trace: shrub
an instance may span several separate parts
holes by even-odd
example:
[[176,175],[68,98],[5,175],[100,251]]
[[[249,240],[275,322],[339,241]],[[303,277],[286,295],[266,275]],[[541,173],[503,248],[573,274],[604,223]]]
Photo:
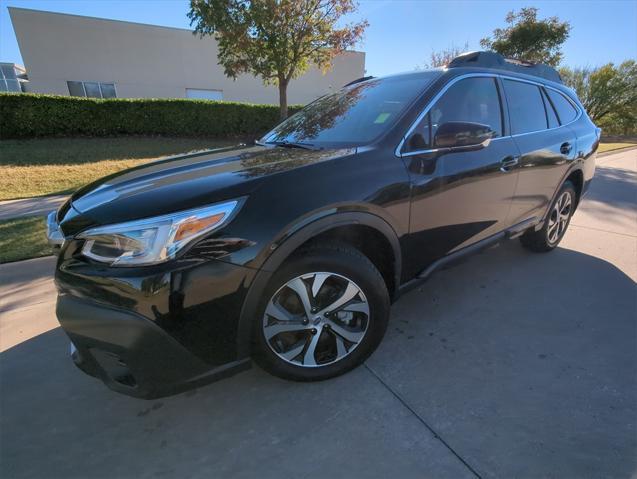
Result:
[[[35,94],[0,94],[0,139],[63,136],[163,135],[168,136],[196,136],[217,137],[240,136],[263,133],[279,122],[279,105],[262,105],[232,102],[182,99],[97,99]],[[290,113],[298,111],[301,107],[293,106]]]

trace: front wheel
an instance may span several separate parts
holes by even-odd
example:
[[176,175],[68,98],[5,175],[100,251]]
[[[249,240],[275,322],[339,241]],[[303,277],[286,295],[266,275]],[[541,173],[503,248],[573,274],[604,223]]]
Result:
[[282,378],[302,381],[321,380],[343,374],[360,364],[376,349],[386,330],[389,314],[389,296],[383,278],[371,261],[357,250],[346,245],[333,244],[314,247],[303,251],[286,262],[280,270],[275,273],[264,295],[260,309],[261,314],[255,323],[256,360],[268,371]]
[[576,200],[576,194],[574,186],[570,181],[566,181],[558,193],[550,209],[550,211],[542,229],[535,231],[530,231],[521,236],[520,240],[523,246],[532,251],[537,252],[547,252],[553,250],[559,243],[562,239],[570,223],[571,218],[575,210]]

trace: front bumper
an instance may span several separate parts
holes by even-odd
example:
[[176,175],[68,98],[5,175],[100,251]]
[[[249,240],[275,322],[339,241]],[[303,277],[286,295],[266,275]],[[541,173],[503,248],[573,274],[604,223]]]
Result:
[[68,295],[59,295],[56,310],[61,325],[76,348],[72,353],[73,362],[83,371],[102,380],[110,389],[132,396],[149,399],[178,393],[234,374],[250,367],[250,359],[237,360],[214,368],[192,354],[155,324],[136,314],[83,301]]
[[245,353],[239,354],[239,315],[256,270],[206,257],[192,255],[156,266],[132,268],[117,268],[95,263],[81,257],[81,242],[70,238],[62,245],[55,276],[58,293],[57,318],[76,348],[73,357],[75,364],[85,372],[102,380],[113,390],[136,397],[151,398],[172,394],[228,376],[250,367],[250,360]]

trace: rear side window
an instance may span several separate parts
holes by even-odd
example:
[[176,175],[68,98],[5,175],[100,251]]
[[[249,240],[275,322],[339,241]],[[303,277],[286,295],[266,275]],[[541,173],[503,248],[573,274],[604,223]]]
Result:
[[527,133],[547,129],[547,119],[542,97],[539,87],[533,84],[510,80],[503,80],[505,92],[507,97],[510,117],[512,134],[516,134]]
[[555,128],[560,126],[558,118],[552,104],[546,95],[546,92],[543,88],[542,94],[544,101],[548,122],[548,128]]
[[434,137],[439,126],[448,122],[467,122],[478,123],[489,126],[495,133],[496,138],[502,136],[502,117],[499,96],[495,78],[481,77],[464,79],[452,85],[434,105],[416,127],[405,145],[404,152],[412,152],[432,148]]
[[554,90],[548,89],[546,91],[558,115],[560,121],[562,125],[572,122],[577,116],[578,112],[571,102],[565,98],[562,94]]

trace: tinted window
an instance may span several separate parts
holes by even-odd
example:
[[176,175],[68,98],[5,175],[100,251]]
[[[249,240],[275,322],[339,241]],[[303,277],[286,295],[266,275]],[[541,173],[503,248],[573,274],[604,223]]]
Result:
[[5,79],[9,80],[13,79],[17,79],[17,77],[14,69],[13,66],[9,65],[1,65],[0,68]]
[[338,92],[321,97],[276,127],[262,138],[265,143],[284,142],[310,143],[317,146],[333,145],[338,146],[356,145],[368,143],[389,129],[412,102],[425,90],[429,83],[439,76],[439,71],[414,75],[410,75],[370,80],[344,88]]
[[99,86],[99,83],[93,82],[84,82],[84,87],[86,92],[86,96],[89,97],[97,98],[101,98],[101,94]]
[[559,121],[555,111],[552,104],[546,96],[546,92],[542,89],[542,94],[544,101],[548,122],[548,128],[555,128],[559,126]]
[[6,80],[7,88],[8,91],[13,92],[20,92],[21,90],[18,80]]
[[556,110],[559,117],[561,124],[569,123],[574,120],[577,116],[578,112],[569,100],[568,100],[561,94],[556,91],[547,88],[547,93],[553,104]]
[[67,81],[68,89],[69,89],[69,93],[71,96],[75,96],[84,97],[85,95],[82,82],[72,81]]
[[488,126],[495,132],[495,137],[502,136],[502,117],[498,92],[494,78],[469,78],[458,82],[451,86],[434,105],[413,131],[406,143],[404,151],[416,151],[431,148],[437,128],[444,123],[451,122],[466,122],[477,123]]
[[407,152],[420,151],[432,148],[432,141],[431,134],[432,130],[431,115],[429,111],[422,120],[418,124],[411,133],[403,148],[402,152]]
[[114,84],[110,83],[100,83],[100,87],[102,95],[102,98],[116,98],[116,93],[115,89]]
[[544,106],[540,90],[537,86],[532,84],[509,80],[503,81],[508,103],[510,117],[512,134],[519,134],[542,130],[547,128],[547,120]]

